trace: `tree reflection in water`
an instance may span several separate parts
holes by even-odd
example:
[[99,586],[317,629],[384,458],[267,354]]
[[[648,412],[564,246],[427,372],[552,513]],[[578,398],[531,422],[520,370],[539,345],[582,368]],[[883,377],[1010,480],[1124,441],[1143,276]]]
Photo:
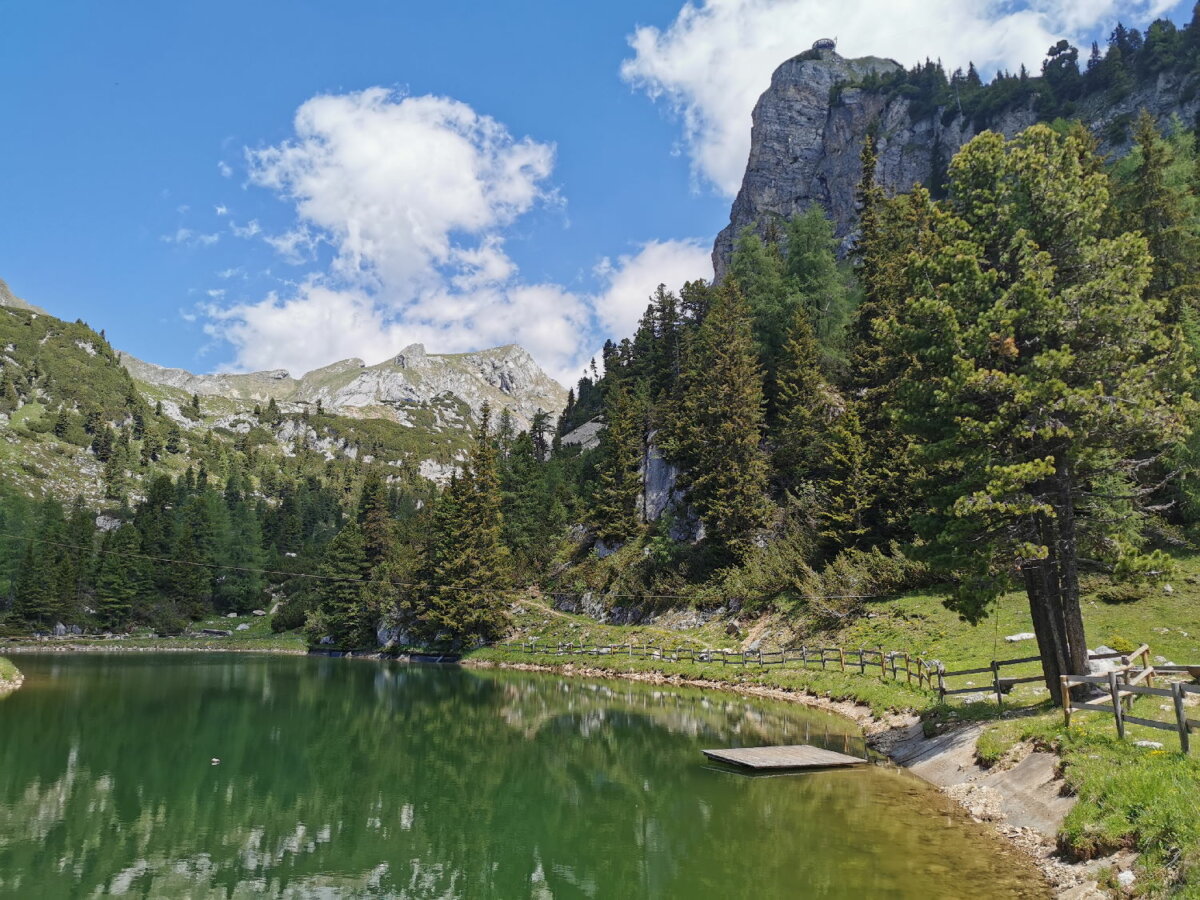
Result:
[[807,742],[862,751],[851,724],[814,710],[732,695],[627,683],[328,659],[166,654],[147,656],[24,657],[27,686],[0,705],[0,895],[62,897],[109,893],[157,897],[254,896],[525,897],[1044,896],[1032,871],[951,814],[944,800],[913,779],[881,768],[754,779],[712,769],[698,752],[701,747]]

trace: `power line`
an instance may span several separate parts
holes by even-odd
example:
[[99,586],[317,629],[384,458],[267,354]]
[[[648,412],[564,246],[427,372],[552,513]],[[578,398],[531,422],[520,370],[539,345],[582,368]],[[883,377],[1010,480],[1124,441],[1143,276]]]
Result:
[[[194,560],[186,560],[100,548],[91,548],[69,543],[4,532],[0,532],[0,537],[57,547],[82,553],[97,553],[127,557],[171,565],[180,565],[200,568],[292,578],[341,582],[359,582],[363,580],[351,577],[240,566]],[[592,592],[602,597],[645,600],[662,599],[695,600],[695,595],[603,592]],[[898,596],[897,593],[868,595],[803,595],[804,600],[867,600]],[[410,588],[426,587],[422,583],[399,581],[388,579],[369,579],[370,582]],[[437,590],[451,590],[475,593],[484,593],[480,588],[445,586]]]

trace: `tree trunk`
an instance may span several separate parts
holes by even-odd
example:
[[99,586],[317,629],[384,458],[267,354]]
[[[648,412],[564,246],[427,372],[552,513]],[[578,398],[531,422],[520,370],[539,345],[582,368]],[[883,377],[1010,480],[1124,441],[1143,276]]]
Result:
[[1041,486],[1056,510],[1053,516],[1038,516],[1037,541],[1048,549],[1046,558],[1026,561],[1021,568],[1028,596],[1047,687],[1056,706],[1063,703],[1060,675],[1086,675],[1088,666],[1088,652],[1079,599],[1077,550],[1077,537],[1071,475],[1065,452],[1059,451],[1055,475]]
[[1088,652],[1079,598],[1077,547],[1077,536],[1074,507],[1072,478],[1065,453],[1059,453],[1055,478],[1057,498],[1057,539],[1056,555],[1059,566],[1059,608],[1062,619],[1062,631],[1067,650],[1068,674],[1086,675],[1088,667]]
[[1053,594],[1050,585],[1053,580],[1052,561],[1048,559],[1026,561],[1021,568],[1030,605],[1032,619],[1043,667],[1045,682],[1055,706],[1063,703],[1060,676],[1066,672],[1066,658],[1053,607]]

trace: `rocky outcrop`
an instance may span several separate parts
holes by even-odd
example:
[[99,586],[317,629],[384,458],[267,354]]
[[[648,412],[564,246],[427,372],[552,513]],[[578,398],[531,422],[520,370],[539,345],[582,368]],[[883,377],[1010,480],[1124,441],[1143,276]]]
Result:
[[[789,217],[819,203],[833,219],[837,235],[844,239],[853,233],[857,214],[854,193],[861,174],[859,157],[865,135],[875,133],[878,156],[876,179],[890,195],[907,191],[918,183],[930,185],[959,148],[986,127],[1010,137],[1040,120],[1031,103],[1006,110],[985,123],[974,123],[954,109],[939,108],[929,115],[916,118],[906,97],[852,87],[869,72],[887,73],[900,65],[882,58],[844,59],[833,50],[809,51],[781,64],[753,110],[751,148],[743,182],[731,211],[730,224],[718,235],[712,252],[716,278],[724,277],[737,235],[748,225],[762,231],[768,223]],[[1120,100],[1101,93],[1079,101],[1075,114],[1098,136],[1102,153],[1121,156],[1129,147],[1129,122],[1145,107],[1167,128],[1173,115],[1190,124],[1200,109],[1195,77],[1165,73],[1136,86]]]
[[417,411],[437,407],[439,425],[454,425],[453,419],[477,418],[485,402],[496,412],[508,407],[518,427],[526,427],[538,409],[556,416],[566,403],[566,390],[542,371],[529,353],[515,344],[466,354],[429,354],[420,343],[402,349],[396,356],[371,366],[358,359],[343,360],[308,373],[297,380],[284,370],[237,374],[196,375],[181,369],[163,368],[123,354],[122,363],[134,378],[146,383],[174,388],[188,393],[257,403],[276,402],[315,406],[319,402],[326,411],[361,417],[385,417],[404,424],[416,424]]
[[0,278],[0,306],[8,307],[42,314],[46,314],[44,310],[14,295],[6,282]]

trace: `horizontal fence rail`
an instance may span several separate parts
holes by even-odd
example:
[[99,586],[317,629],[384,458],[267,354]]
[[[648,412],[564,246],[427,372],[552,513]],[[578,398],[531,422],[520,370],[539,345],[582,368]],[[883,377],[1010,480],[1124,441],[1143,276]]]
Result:
[[802,667],[828,669],[862,675],[873,674],[938,692],[941,698],[945,698],[944,670],[940,662],[914,656],[905,651],[887,651],[882,648],[849,648],[825,646],[803,646],[771,651],[686,648],[670,648],[634,642],[623,644],[597,645],[572,642],[544,645],[532,642],[502,645],[501,649],[520,653],[555,656],[584,656],[717,664],[724,666],[754,666],[763,668],[797,663]]
[[[1100,712],[1112,715],[1118,736],[1124,739],[1127,723],[1177,733],[1181,749],[1185,754],[1190,752],[1190,735],[1193,729],[1200,729],[1200,720],[1188,717],[1187,695],[1192,694],[1200,695],[1200,685],[1176,681],[1169,683],[1169,687],[1153,687],[1152,682],[1155,674],[1164,675],[1164,671],[1148,666],[1139,670],[1129,668],[1111,671],[1104,675],[1084,676],[1061,676],[1064,701],[1063,710],[1066,727],[1070,727],[1073,713],[1081,711]],[[1132,710],[1134,700],[1145,696],[1171,699],[1168,710],[1173,713],[1174,722],[1166,722],[1133,715]],[[1081,699],[1072,696],[1071,688],[1088,687],[1098,694]],[[1174,669],[1196,667],[1170,667]]]
[[[947,671],[942,663],[897,650],[887,651],[880,647],[801,646],[770,651],[667,647],[636,642],[602,645],[569,642],[543,646],[531,641],[500,646],[506,651],[547,656],[589,656],[764,668],[797,663],[802,667],[889,678],[938,693],[939,699],[993,693],[999,706],[1016,685],[1043,682],[1043,674],[1002,674],[1004,669],[1041,663],[1039,655],[994,661],[984,666]],[[1091,661],[1116,661],[1116,669],[1103,675],[1062,676],[1064,714],[1069,728],[1073,711],[1103,712],[1113,715],[1118,736],[1124,737],[1126,723],[1177,732],[1183,752],[1189,752],[1191,729],[1200,729],[1200,719],[1187,718],[1187,695],[1200,695],[1200,684],[1163,681],[1164,676],[1181,674],[1200,679],[1200,665],[1150,665],[1150,649],[1145,643],[1131,653],[1088,654]],[[1145,696],[1170,699],[1176,722],[1161,722],[1131,714],[1134,699]],[[948,688],[946,679],[990,675],[985,684]],[[1071,689],[1087,684],[1102,695],[1083,700],[1071,697]]]

